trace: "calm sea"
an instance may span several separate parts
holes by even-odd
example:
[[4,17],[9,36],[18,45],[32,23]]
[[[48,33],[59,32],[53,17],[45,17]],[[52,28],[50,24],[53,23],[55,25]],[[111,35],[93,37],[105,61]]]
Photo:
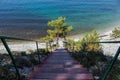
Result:
[[38,36],[43,36],[47,33],[45,32],[48,27],[47,26],[47,22],[52,19],[55,19],[60,16],[66,17],[68,25],[72,25],[74,28],[74,30],[72,32],[74,35],[89,31],[95,29],[101,32],[115,27],[120,25],[120,0],[0,0],[0,35],[6,35],[23,36],[27,36],[32,35],[37,37]]

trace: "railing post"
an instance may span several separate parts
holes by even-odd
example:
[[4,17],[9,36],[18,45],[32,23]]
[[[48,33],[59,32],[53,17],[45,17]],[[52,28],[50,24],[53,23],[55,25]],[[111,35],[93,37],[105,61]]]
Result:
[[106,80],[107,77],[113,66],[119,55],[120,51],[120,47],[119,47],[115,55],[111,61],[110,65],[108,67],[102,79],[102,80]]
[[50,47],[50,51],[52,54],[52,47],[51,42],[49,42]]
[[46,42],[46,47],[47,51],[49,51],[48,48],[48,42]]
[[5,39],[3,38],[1,38],[1,40],[9,55],[15,68],[16,69],[16,73],[18,77],[18,80],[20,80],[21,76],[20,78],[20,74],[15,61],[13,57],[12,53]]
[[73,43],[73,52],[74,50],[74,41]]
[[37,52],[38,56],[39,64],[41,62],[40,59],[39,51],[38,46],[38,41],[36,41]]

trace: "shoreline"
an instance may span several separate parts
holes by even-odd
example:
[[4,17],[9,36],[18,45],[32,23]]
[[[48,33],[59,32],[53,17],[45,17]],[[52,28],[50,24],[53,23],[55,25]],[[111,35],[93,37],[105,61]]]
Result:
[[[101,31],[97,32],[101,35],[99,36],[102,36],[104,37],[104,35],[109,36],[110,36],[110,33],[111,35],[113,28],[112,30],[110,29],[108,30],[106,32],[106,29],[103,33],[103,31],[99,32]],[[83,34],[72,35],[74,36],[69,36],[67,37],[73,39],[71,38],[75,39],[78,39],[79,40],[83,37],[85,33],[81,33]],[[90,32],[85,32],[88,33]],[[108,38],[110,37],[105,37]]]
[[[28,53],[29,53],[29,50],[36,50],[37,48],[36,47],[36,43],[35,42],[31,42],[23,41],[24,42],[20,41],[21,42],[17,41],[19,42],[8,42],[9,46],[11,49],[11,51],[24,51]],[[103,48],[102,46],[102,48],[104,52],[105,55],[115,56],[113,55],[117,52],[116,51],[120,45],[119,43],[113,43],[115,44],[112,43],[108,44],[102,43]],[[112,40],[116,41],[120,41],[120,38],[110,40],[112,39],[110,39],[110,35],[112,31],[113,30],[110,30],[102,34],[99,35],[103,36],[100,41],[114,41]],[[0,43],[0,54],[7,53],[7,52],[3,45]],[[44,48],[47,46],[45,44],[41,43],[39,43],[39,48]],[[77,40],[79,38],[73,38]],[[120,55],[119,58],[120,60]],[[107,36],[104,36],[105,35]]]

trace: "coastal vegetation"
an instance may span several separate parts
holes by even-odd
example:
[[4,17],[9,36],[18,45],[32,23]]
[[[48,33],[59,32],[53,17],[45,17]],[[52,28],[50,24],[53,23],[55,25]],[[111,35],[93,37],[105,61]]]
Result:
[[[96,77],[96,76],[100,79],[102,78],[104,74],[107,69],[110,62],[111,62],[112,58],[113,57],[104,55],[103,48],[102,50],[102,45],[99,43],[96,42],[100,42],[99,33],[95,30],[92,31],[92,32],[84,34],[81,40],[75,41],[72,39],[70,39],[66,38],[68,32],[72,30],[73,29],[72,26],[66,26],[65,20],[66,20],[65,18],[61,17],[57,18],[59,19],[49,21],[48,24],[48,26],[52,27],[48,30],[47,29],[48,35],[46,37],[42,38],[41,37],[41,41],[43,41],[48,42],[50,46],[49,45],[50,49],[52,46],[51,42],[56,42],[55,46],[58,47],[58,44],[59,38],[64,38],[64,47],[68,49],[69,53],[70,51],[72,56],[73,57],[77,60],[85,67],[87,67],[88,70]],[[120,68],[119,69],[118,65],[114,65],[114,67],[111,71],[109,75],[108,80],[110,80],[111,77],[112,79],[113,80],[119,80],[119,72],[118,72]],[[119,35],[120,31],[118,28],[114,28],[116,29],[112,31],[111,37],[117,38],[120,37]],[[116,61],[119,62],[119,60]],[[97,43],[94,43],[95,42]],[[111,75],[113,76],[110,76]]]
[[64,17],[58,17],[58,19],[53,20],[47,22],[49,23],[47,23],[50,28],[50,29],[47,30],[48,35],[45,37],[40,39],[43,41],[45,41],[49,43],[54,41],[55,43],[56,41],[56,46],[58,46],[59,37],[60,38],[64,38],[65,41],[66,39],[67,33],[71,31],[73,28],[72,26],[68,26],[66,22],[66,18]]
[[[67,39],[68,44],[69,45],[65,46],[70,52],[72,57],[73,57],[78,61],[85,67],[88,67],[86,68],[90,71],[89,72],[93,73],[94,77],[97,78],[95,77],[100,78],[96,80],[101,80],[101,79],[103,76],[109,65],[112,59],[112,57],[110,56],[106,56],[103,51],[102,46],[100,43],[92,43],[95,42],[100,42],[99,35],[99,33],[97,31],[93,30],[92,32],[88,33],[87,33],[83,36],[81,40],[75,41],[71,39]],[[108,78],[106,79],[109,80],[120,80],[120,74],[119,69],[120,71],[119,65],[120,65],[119,61],[120,62],[118,59],[117,61],[114,65],[114,66],[109,74]]]
[[[67,26],[66,23],[66,18],[62,17],[57,18],[59,19],[49,21],[48,24],[48,26],[52,27],[48,30],[47,29],[48,35],[45,37],[40,39],[41,43],[42,42],[48,43],[45,45],[48,46],[44,49],[39,49],[39,53],[38,52],[37,50],[33,51],[34,50],[28,50],[28,53],[24,52],[25,51],[21,52],[17,51],[13,51],[12,54],[16,63],[18,69],[20,73],[21,79],[26,78],[27,78],[27,76],[33,69],[34,71],[34,66],[38,65],[39,63],[40,65],[39,61],[39,57],[40,57],[40,62],[42,62],[45,58],[46,57],[50,54],[50,51],[52,51],[56,49],[59,39],[60,38],[64,38],[65,41],[66,37],[66,36],[68,32],[72,30],[72,26]],[[15,80],[19,77],[16,76],[16,72],[13,64],[12,63],[11,59],[8,54],[1,54],[0,57],[0,80]],[[50,44],[55,41],[56,41],[57,44]],[[38,58],[38,53],[39,55],[39,56]]]
[[[29,50],[29,53],[24,52],[20,52],[14,51],[13,54],[14,58],[16,62],[16,64],[20,73],[21,79],[22,80],[25,78],[27,78],[29,73],[33,71],[35,66],[36,66],[41,63],[39,63],[38,54],[37,50],[33,51],[34,50]],[[12,80],[17,80],[18,77],[16,76],[16,72],[11,60],[8,54],[0,54],[0,80],[9,80],[7,79]],[[39,49],[40,62],[42,62],[45,58],[46,57],[50,54],[50,52],[45,50],[46,49]]]
[[117,27],[119,28],[114,28],[116,29],[112,30],[112,34],[109,36],[112,38],[120,38],[120,27]]
[[[89,72],[91,72],[94,76],[99,78],[99,80],[103,77],[103,72],[104,74],[106,70],[109,65],[109,61],[110,63],[112,58],[113,57],[104,55],[104,50],[103,52],[102,45],[99,43],[96,42],[100,42],[99,33],[95,30],[92,31],[92,32],[84,34],[81,40],[75,41],[73,39],[69,39],[66,37],[68,33],[69,32],[74,29],[73,28],[72,26],[68,26],[66,22],[66,18],[64,17],[58,17],[58,19],[52,20],[47,23],[50,28],[47,31],[48,34],[44,37],[40,39],[40,42],[45,42],[46,44],[46,49],[39,49],[39,53],[40,61],[41,63],[50,53],[50,51],[52,51],[58,48],[58,43],[60,38],[63,38],[64,40],[64,47],[70,52],[72,57],[74,58],[79,62],[85,67],[87,68]],[[16,62],[18,68],[20,72],[21,77],[22,79],[26,77],[33,69],[34,71],[34,66],[40,64],[39,61],[38,54],[37,50],[33,51],[34,50],[29,50],[30,53],[28,54],[25,52],[13,52],[14,58]],[[5,54],[0,55],[0,63],[0,80],[8,80],[6,79],[12,80],[16,80],[17,76],[16,76],[14,67],[11,60],[10,59],[9,55]],[[120,72],[120,68],[119,66],[120,64],[118,59],[117,61],[113,67],[113,68],[110,73],[107,80],[120,80],[119,74]],[[120,36],[120,28],[115,28],[112,32],[111,37],[114,38],[119,38]],[[24,71],[27,67],[28,71]]]
[[86,33],[81,40],[79,40],[75,42],[75,41],[71,39],[68,39],[67,43],[68,41],[68,46],[67,46],[69,50],[72,50],[73,49],[77,52],[84,50],[84,51],[88,51],[88,52],[92,51],[96,52],[100,50],[100,48],[101,48],[99,43],[94,44],[89,42],[99,42],[100,41],[99,36],[99,35],[96,30],[94,30],[90,33]]

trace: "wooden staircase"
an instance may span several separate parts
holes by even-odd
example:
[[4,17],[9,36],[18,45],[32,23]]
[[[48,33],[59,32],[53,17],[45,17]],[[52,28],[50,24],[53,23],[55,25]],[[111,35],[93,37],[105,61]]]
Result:
[[47,59],[43,65],[39,66],[39,69],[37,71],[33,72],[33,76],[30,77],[30,80],[93,80],[93,75],[87,71],[87,69],[85,68],[72,58],[69,54],[65,49],[59,49],[55,51],[54,51],[52,55]]

